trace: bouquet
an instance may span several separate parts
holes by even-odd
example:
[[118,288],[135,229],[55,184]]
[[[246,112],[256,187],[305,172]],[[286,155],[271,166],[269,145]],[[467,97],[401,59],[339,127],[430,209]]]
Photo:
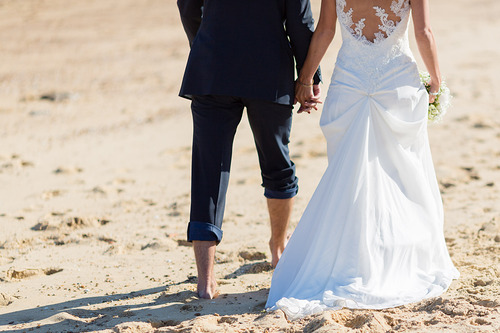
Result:
[[[451,96],[450,91],[446,84],[445,80],[442,80],[439,90],[433,103],[429,103],[428,116],[428,120],[431,122],[437,122],[441,121],[447,110],[451,104]],[[430,93],[430,87],[429,83],[430,81],[430,77],[429,73],[422,71],[419,72],[421,81],[424,85],[428,93]]]

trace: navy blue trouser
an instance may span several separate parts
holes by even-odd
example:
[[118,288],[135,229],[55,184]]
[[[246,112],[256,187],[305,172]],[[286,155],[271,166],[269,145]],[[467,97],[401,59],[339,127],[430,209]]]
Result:
[[286,199],[296,196],[298,189],[298,180],[295,174],[295,164],[290,160],[288,147],[292,118],[292,106],[284,105],[265,101],[235,97],[206,95],[207,96],[193,96],[191,105],[193,121],[192,172],[190,221],[188,227],[188,240],[216,241],[218,243],[222,238],[222,223],[229,177],[234,136],[245,107],[253,134],[258,154],[262,178],[262,185],[265,189],[264,194],[267,198]]

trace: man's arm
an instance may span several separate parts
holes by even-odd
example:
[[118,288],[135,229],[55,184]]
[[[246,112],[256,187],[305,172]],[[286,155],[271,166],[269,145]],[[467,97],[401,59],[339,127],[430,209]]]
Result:
[[[292,49],[296,62],[297,74],[299,73],[305,61],[308,52],[309,46],[314,29],[314,22],[311,9],[310,2],[309,0],[286,0],[286,18],[285,27],[290,40]],[[321,73],[319,67],[313,78],[313,82],[317,85],[321,80]]]
[[179,9],[180,14],[182,23],[190,44],[191,46],[200,26],[202,18],[202,14],[203,0],[177,0],[177,4]]

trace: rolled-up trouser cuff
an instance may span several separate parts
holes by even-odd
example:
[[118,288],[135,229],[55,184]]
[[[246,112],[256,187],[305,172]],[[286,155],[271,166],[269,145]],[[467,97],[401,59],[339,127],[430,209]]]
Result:
[[282,191],[271,190],[267,188],[265,188],[264,195],[266,198],[275,199],[289,199],[295,196],[298,192],[298,186],[293,188]]
[[193,241],[215,241],[218,243],[221,241],[223,234],[222,230],[215,225],[210,223],[202,222],[191,221],[188,225],[188,232],[187,230],[188,237],[188,241],[192,242]]

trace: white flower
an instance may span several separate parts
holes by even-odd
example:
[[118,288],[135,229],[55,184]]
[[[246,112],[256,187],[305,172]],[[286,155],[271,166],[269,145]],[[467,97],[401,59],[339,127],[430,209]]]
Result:
[[[445,80],[442,80],[438,93],[433,103],[429,103],[428,116],[428,120],[431,122],[437,122],[441,121],[443,117],[446,113],[451,104],[452,97],[449,89],[446,84]],[[420,70],[420,78],[422,83],[425,87],[429,94],[430,87],[429,83],[430,81],[430,77],[429,73]]]

